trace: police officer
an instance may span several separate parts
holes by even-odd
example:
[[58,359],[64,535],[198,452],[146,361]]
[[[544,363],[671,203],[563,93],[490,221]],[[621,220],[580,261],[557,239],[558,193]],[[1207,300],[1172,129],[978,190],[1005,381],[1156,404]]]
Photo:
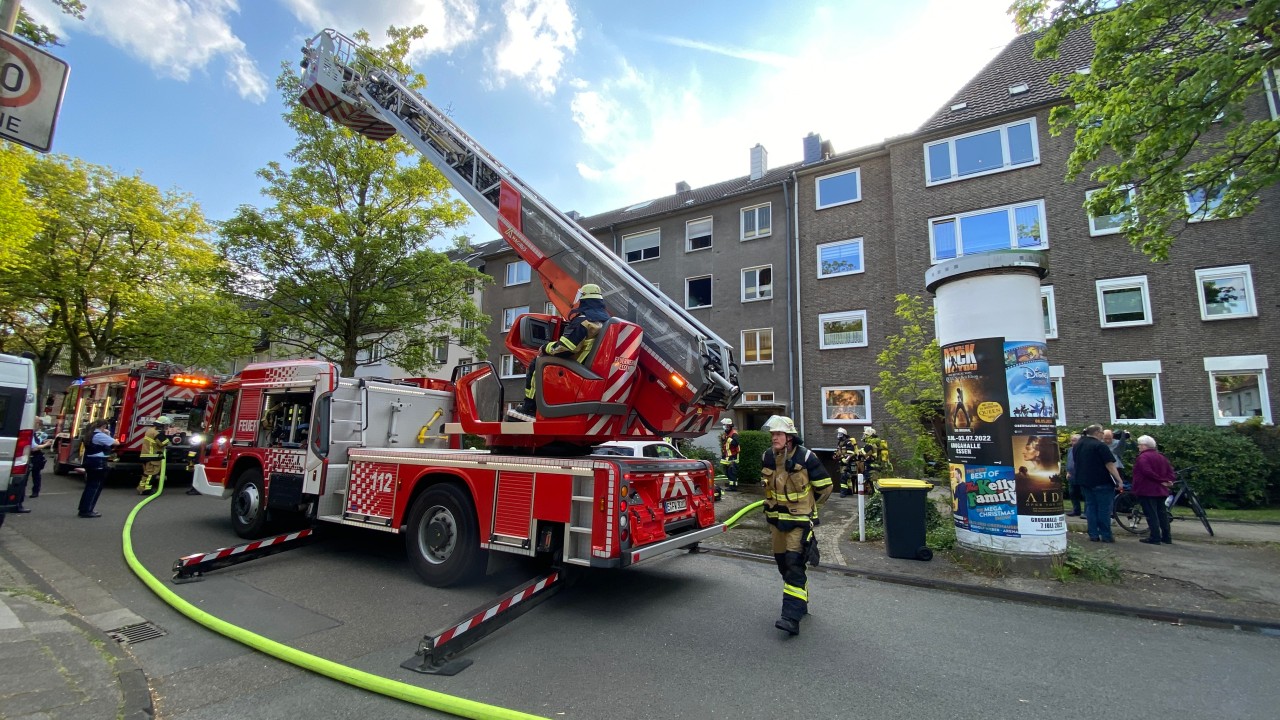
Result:
[[771,447],[763,453],[761,471],[765,486],[764,513],[770,527],[773,554],[783,581],[783,598],[781,616],[775,623],[775,627],[792,635],[798,635],[800,621],[808,611],[807,577],[805,563],[818,564],[814,527],[817,523],[818,508],[828,499],[833,489],[833,483],[822,463],[816,455],[802,445],[792,418],[774,415],[764,424],[763,429],[771,433]]
[[160,415],[144,433],[140,457],[143,462],[142,476],[137,487],[138,495],[148,495],[152,490],[152,479],[160,473],[162,466],[161,461],[169,441],[165,433],[168,426],[172,424],[172,419],[166,415]]
[[847,497],[852,494],[856,480],[856,466],[859,452],[857,447],[850,437],[846,428],[840,427],[837,431],[837,445],[834,457],[840,470],[840,497]]
[[[541,350],[542,355],[568,355],[579,363],[588,355],[601,328],[609,319],[600,287],[592,282],[580,287],[573,307],[557,339],[547,343]],[[517,420],[533,422],[535,418],[536,406],[535,398],[536,392],[535,363],[530,363],[526,376],[525,399],[519,409],[508,411],[509,415]]]
[[720,420],[723,431],[720,437],[721,453],[722,457],[721,461],[726,477],[726,490],[732,492],[738,491],[737,475],[738,461],[740,452],[739,435],[735,428],[732,418],[726,417]]

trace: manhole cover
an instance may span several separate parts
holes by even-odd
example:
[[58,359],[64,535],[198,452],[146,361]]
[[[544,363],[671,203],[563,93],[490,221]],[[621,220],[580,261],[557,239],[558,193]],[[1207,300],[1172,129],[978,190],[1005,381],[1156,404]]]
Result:
[[118,642],[124,644],[134,644],[166,635],[167,633],[152,623],[145,622],[107,631],[108,635]]

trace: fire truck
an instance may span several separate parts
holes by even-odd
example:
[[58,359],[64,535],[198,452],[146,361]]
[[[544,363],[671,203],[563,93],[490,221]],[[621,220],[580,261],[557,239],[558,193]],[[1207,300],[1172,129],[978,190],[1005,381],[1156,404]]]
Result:
[[167,414],[173,421],[166,430],[170,443],[166,451],[170,474],[187,465],[188,453],[197,449],[203,438],[199,430],[203,425],[203,412],[210,393],[216,385],[216,379],[210,374],[174,363],[148,360],[92,368],[72,385],[65,398],[55,426],[54,469],[57,474],[65,474],[81,466],[83,459],[82,435],[89,425],[100,419],[107,419],[119,444],[109,465],[109,477],[138,475],[141,471],[140,455],[143,435],[159,416]]
[[[232,527],[244,538],[261,537],[275,521],[292,516],[402,535],[413,568],[429,585],[446,586],[480,575],[491,552],[544,557],[562,567],[624,567],[696,543],[725,529],[715,521],[712,465],[700,460],[590,455],[592,446],[611,440],[704,435],[741,394],[731,347],[525,184],[431,104],[342,35],[326,29],[304,47],[304,105],[379,142],[398,133],[415,146],[538,274],[557,315],[527,314],[517,319],[505,338],[506,348],[537,374],[536,412],[531,421],[512,421],[497,369],[489,361],[454,368],[450,381],[343,379],[331,363],[306,360],[252,364],[219,389],[209,441],[195,469],[194,486],[204,494],[231,498]],[[582,361],[538,354],[540,348],[558,335],[581,284],[598,284],[610,314]],[[463,436],[482,436],[488,450],[462,448]]]

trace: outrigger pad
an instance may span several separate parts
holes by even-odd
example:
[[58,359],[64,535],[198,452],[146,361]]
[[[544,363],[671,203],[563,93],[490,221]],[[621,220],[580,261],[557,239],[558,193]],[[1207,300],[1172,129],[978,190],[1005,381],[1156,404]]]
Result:
[[419,673],[446,676],[454,676],[471,665],[474,660],[463,658],[457,658],[445,661],[437,665],[428,660],[424,655],[416,655],[400,664],[401,667]]

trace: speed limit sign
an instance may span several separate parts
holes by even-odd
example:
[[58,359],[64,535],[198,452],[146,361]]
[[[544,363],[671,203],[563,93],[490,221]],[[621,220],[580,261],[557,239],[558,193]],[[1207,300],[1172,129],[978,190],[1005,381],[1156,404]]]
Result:
[[69,71],[68,63],[7,33],[0,32],[0,138],[7,139],[41,152],[49,152],[55,126]]

